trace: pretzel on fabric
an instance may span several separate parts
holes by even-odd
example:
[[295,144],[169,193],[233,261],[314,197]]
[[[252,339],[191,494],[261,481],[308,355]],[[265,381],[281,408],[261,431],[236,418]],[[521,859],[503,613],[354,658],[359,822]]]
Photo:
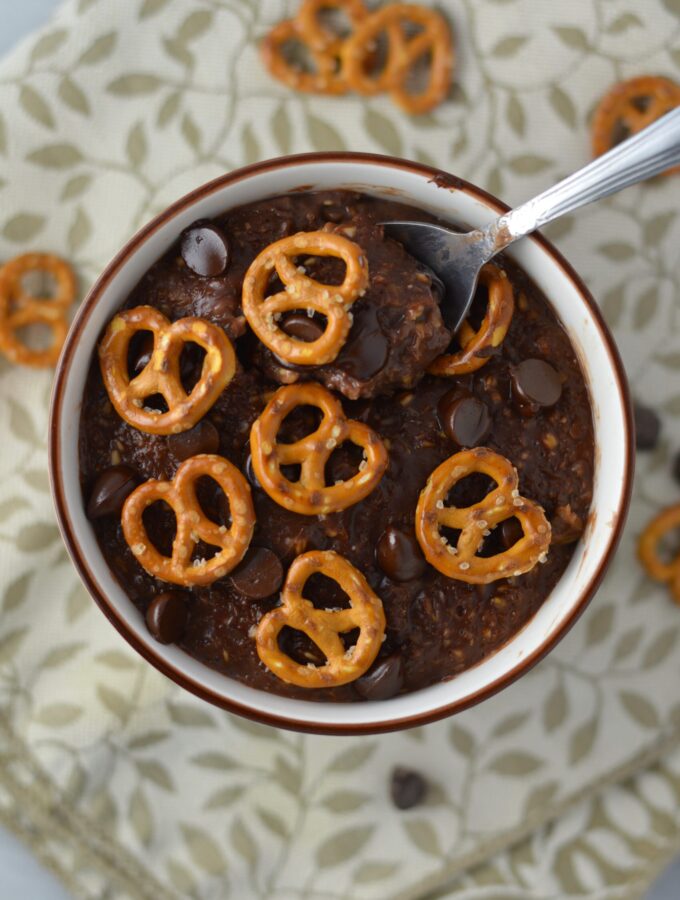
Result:
[[[605,95],[599,103],[592,120],[592,140],[593,152],[595,156],[601,155],[626,138],[637,133],[676,107],[680,106],[680,86],[668,78],[646,75],[615,84]],[[680,171],[680,165],[667,170],[664,175],[672,174]]]
[[[68,331],[67,313],[76,296],[76,280],[72,268],[63,260],[51,254],[30,253],[12,259],[0,268],[0,349],[12,362],[33,367],[48,367],[56,364]],[[45,325],[52,331],[52,342],[50,347],[44,350],[33,350],[22,341],[18,334],[20,329],[32,325]],[[56,286],[55,295],[49,298],[36,297],[26,291],[22,280],[31,273],[43,273],[52,277]]]

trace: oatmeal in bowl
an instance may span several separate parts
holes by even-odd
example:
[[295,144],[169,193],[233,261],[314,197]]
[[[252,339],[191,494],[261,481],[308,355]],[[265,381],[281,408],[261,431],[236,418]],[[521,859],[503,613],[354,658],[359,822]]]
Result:
[[57,507],[67,544],[92,595],[123,635],[160,669],[191,690],[227,708],[279,725],[330,732],[381,730],[427,722],[485,697],[525,671],[564,633],[591,596],[618,537],[627,504],[632,461],[627,390],[611,339],[582,283],[544,239],[535,237],[484,268],[471,314],[456,335],[448,326],[446,297],[438,276],[382,231],[383,221],[402,219],[480,226],[502,207],[487,194],[418,165],[379,157],[324,154],[270,161],[215,181],[176,204],[138,235],[107,269],[83,306],[62,361],[54,397],[51,465]]

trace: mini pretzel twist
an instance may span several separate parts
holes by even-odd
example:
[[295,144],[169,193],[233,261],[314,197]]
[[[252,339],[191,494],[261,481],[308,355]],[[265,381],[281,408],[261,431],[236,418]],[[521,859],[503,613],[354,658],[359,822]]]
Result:
[[[486,448],[476,448],[462,451],[450,457],[433,472],[420,495],[416,511],[416,535],[427,561],[446,576],[472,584],[484,584],[506,577],[520,575],[532,569],[537,563],[545,561],[550,542],[551,529],[540,505],[519,495],[517,472],[506,458]],[[494,480],[498,486],[479,502],[464,508],[444,506],[449,491],[461,480],[473,473],[483,473]],[[519,519],[524,535],[509,549],[489,557],[476,556],[486,536],[503,521],[515,517]],[[461,530],[456,546],[451,546],[440,532],[441,527]]]
[[[257,651],[262,662],[277,676],[284,681],[304,688],[325,688],[339,686],[355,680],[365,673],[374,661],[380,649],[385,629],[385,617],[382,602],[369,586],[363,575],[343,557],[332,551],[312,551],[297,557],[290,567],[281,596],[281,605],[264,615],[259,624],[256,636]],[[279,648],[278,640],[281,630],[286,626],[304,632],[325,654],[327,661],[324,666],[302,665],[294,661]],[[337,582],[350,599],[350,608],[333,610],[315,608],[312,602],[302,595],[309,576],[320,573]],[[357,629],[361,629],[356,644],[347,651],[339,635]]]
[[458,376],[472,372],[484,366],[489,360],[489,351],[501,345],[511,324],[514,308],[513,290],[505,272],[492,264],[486,264],[480,272],[480,283],[488,288],[488,306],[483,320],[478,331],[473,329],[466,320],[461,325],[458,337],[462,349],[456,353],[442,355],[431,364],[428,371],[432,374],[442,376]]
[[[680,105],[680,86],[671,80],[660,76],[642,76],[615,84],[602,99],[595,112],[592,122],[592,144],[594,156],[598,156],[606,152],[622,140],[637,133],[659,118]],[[680,172],[680,165],[667,170],[664,175]]]
[[[335,359],[346,339],[352,324],[352,317],[348,310],[352,304],[365,290],[368,284],[368,267],[366,258],[359,246],[341,235],[324,231],[297,234],[280,240],[266,247],[253,261],[244,278],[242,300],[243,311],[251,327],[259,339],[285,363],[300,365],[322,365]],[[282,313],[301,309],[314,311],[326,317],[326,328],[318,340],[307,342],[289,335],[276,324]],[[302,255],[338,257],[345,262],[346,270],[342,284],[337,285],[321,283],[307,276],[295,263],[295,258]],[[267,298],[266,291],[270,277],[275,271],[286,289]]]
[[[172,323],[154,307],[141,306],[119,312],[109,324],[99,347],[99,359],[103,381],[114,408],[127,423],[142,431],[153,434],[175,434],[192,428],[209,410],[235,374],[236,358],[229,338],[221,328],[200,318],[188,317]],[[180,379],[180,357],[185,344],[194,342],[206,352],[200,378],[188,394],[185,390]],[[127,360],[129,343],[138,331],[151,331],[154,339],[153,350],[149,362],[137,376],[130,380]],[[144,400],[156,394],[162,395],[168,407],[166,413],[144,407]]]
[[[337,10],[345,13],[354,27],[368,15],[362,0],[305,0],[295,18],[281,22],[268,33],[261,46],[263,61],[273,76],[294,89],[306,92],[340,95],[346,92],[347,85],[340,71],[339,55],[343,44],[343,38],[323,25],[318,18],[321,10]],[[308,72],[288,59],[285,53],[285,46],[293,42],[304,45],[309,53],[315,66],[315,71]]]
[[[251,428],[250,441],[253,467],[259,482],[267,494],[281,506],[303,515],[319,515],[342,510],[360,501],[373,491],[385,472],[388,461],[386,450],[378,435],[366,425],[346,418],[341,405],[330,392],[317,383],[309,382],[280,387]],[[346,481],[327,487],[325,480],[325,466],[334,449],[345,441],[349,441],[363,448],[365,459],[356,475]],[[296,406],[316,406],[324,415],[317,430],[298,441],[289,444],[277,442],[278,433],[285,418]],[[301,471],[299,480],[293,483],[282,474],[281,466],[300,463]]]
[[[124,503],[121,521],[125,540],[139,563],[151,575],[164,581],[184,586],[207,585],[229,573],[241,560],[248,549],[255,523],[255,515],[248,483],[238,469],[227,460],[217,455],[201,454],[187,460],[179,466],[172,481],[149,480],[136,488]],[[171,507],[176,517],[176,532],[170,557],[164,556],[154,546],[143,523],[143,513],[150,505],[162,500]],[[205,517],[196,495],[196,481],[205,476],[214,479],[228,498],[232,526],[219,525]],[[199,541],[221,549],[212,559],[192,563],[192,554]]]
[[[371,95],[388,90],[394,102],[408,113],[421,114],[431,109],[445,99],[450,84],[453,55],[451,36],[448,24],[441,14],[432,9],[412,4],[390,3],[371,15],[358,25],[342,47],[342,74],[347,84],[359,93]],[[415,65],[429,54],[429,75],[426,87],[417,94],[408,90],[408,79]],[[378,75],[371,73],[371,59],[375,51],[376,41],[381,33],[386,33],[388,41],[387,57],[384,66]],[[412,37],[408,37],[408,28],[414,25],[420,27],[420,31]]]
[[653,580],[668,584],[674,602],[680,605],[680,552],[668,563],[663,562],[659,555],[659,544],[666,534],[680,526],[680,503],[666,508],[651,520],[639,538],[638,551],[639,558],[648,574]]
[[[13,362],[34,367],[48,367],[56,364],[68,331],[67,311],[74,301],[76,293],[76,280],[72,269],[65,261],[53,255],[32,253],[13,258],[0,269],[0,349]],[[52,333],[52,345],[46,350],[33,350],[20,340],[17,332],[22,328],[38,324],[47,325]],[[45,273],[53,277],[56,287],[56,294],[48,299],[33,296],[25,290],[22,282],[25,276],[35,272]]]

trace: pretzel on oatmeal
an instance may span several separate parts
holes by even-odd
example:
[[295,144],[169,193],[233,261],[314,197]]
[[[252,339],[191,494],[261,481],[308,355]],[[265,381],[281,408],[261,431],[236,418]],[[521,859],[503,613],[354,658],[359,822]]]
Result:
[[650,521],[640,536],[638,546],[638,556],[646,571],[653,580],[668,584],[674,602],[680,605],[680,553],[676,554],[670,562],[664,562],[659,556],[659,544],[668,533],[680,527],[680,502],[663,510]]
[[[391,3],[372,14],[359,25],[344,43],[342,49],[342,75],[347,85],[362,94],[371,95],[387,90],[394,101],[409,114],[423,114],[443,101],[449,89],[453,59],[453,49],[449,25],[441,14],[432,9],[413,4]],[[428,58],[428,79],[424,90],[411,92],[408,86],[409,78],[418,62]],[[377,75],[371,71],[377,38],[383,33],[387,36],[388,43],[386,61]],[[409,37],[409,32],[414,27],[421,29],[414,35]]]
[[[627,138],[637,133],[676,107],[680,106],[680,86],[670,79],[659,76],[640,76],[614,85],[600,101],[592,120],[592,144],[594,156],[599,156]],[[662,174],[670,174],[680,171],[680,165],[669,169]]]
[[[76,280],[72,268],[63,260],[51,254],[30,253],[12,259],[0,269],[0,350],[13,362],[34,367],[48,367],[56,364],[68,331],[67,311],[76,298]],[[19,338],[18,330],[33,325],[45,325],[52,331],[52,342],[46,350],[33,350]],[[32,273],[42,273],[51,277],[56,291],[52,297],[44,298],[33,296],[24,285],[24,279]]]
[[[257,652],[262,662],[281,680],[304,688],[329,688],[352,682],[365,673],[375,660],[382,644],[386,624],[382,602],[369,586],[363,575],[343,557],[333,551],[311,551],[297,557],[290,567],[281,596],[281,605],[265,614],[260,621],[256,635]],[[317,609],[303,594],[307,580],[317,572],[333,579],[349,597],[350,607],[346,609]],[[281,631],[285,626],[302,632],[319,647],[326,657],[326,664],[318,666],[299,664],[281,650],[278,641]],[[340,635],[359,628],[356,644],[346,650]]]
[[[221,328],[200,318],[188,317],[171,323],[159,310],[149,306],[141,306],[121,311],[110,322],[99,346],[99,358],[102,377],[111,402],[119,415],[129,424],[142,431],[153,434],[176,434],[190,429],[204,416],[233,377],[236,367],[236,357],[230,340]],[[150,361],[137,376],[131,379],[128,373],[128,349],[133,336],[140,331],[152,332],[154,341]],[[189,393],[183,387],[180,375],[180,357],[186,343],[195,343],[205,351],[201,375]],[[168,408],[166,412],[144,407],[144,400],[156,394],[163,396]]]
[[[255,514],[248,483],[238,469],[226,459],[218,455],[200,454],[185,461],[178,468],[172,481],[149,480],[136,488],[124,503],[121,521],[125,540],[139,563],[151,575],[164,581],[183,586],[207,585],[226,575],[241,561],[249,546],[255,523]],[[143,520],[144,511],[159,500],[171,506],[176,518],[176,532],[170,557],[164,555],[155,548],[146,530]],[[230,528],[217,524],[206,517],[196,496],[196,482],[205,476],[215,480],[228,499],[231,522]],[[213,558],[192,560],[192,555],[199,541],[221,549]]]
[[[541,506],[519,495],[517,472],[506,458],[486,448],[474,448],[454,454],[433,472],[420,495],[416,511],[416,535],[427,561],[446,576],[472,584],[485,584],[503,578],[520,575],[529,571],[539,562],[545,562],[550,543],[551,529]],[[459,481],[474,473],[481,473],[493,479],[497,486],[480,501],[468,507],[459,508],[445,505],[447,496]],[[514,517],[518,518],[524,535],[509,549],[488,557],[477,555],[490,531],[504,521]],[[456,546],[451,545],[439,530],[444,527],[461,531]]]
[[[274,77],[296,90],[307,92],[339,95],[346,92],[347,85],[340,71],[339,55],[345,39],[322,23],[319,16],[322,11],[333,10],[344,12],[354,27],[369,14],[361,0],[304,0],[295,19],[282,21],[267,34],[261,45],[262,56],[266,66]],[[296,43],[305,47],[315,67],[315,71],[307,71],[286,56],[286,45]]]
[[[378,435],[366,425],[346,418],[340,403],[330,392],[317,383],[309,382],[280,387],[252,427],[250,436],[251,456],[254,471],[264,491],[282,507],[304,515],[317,515],[343,510],[357,503],[373,491],[385,472],[388,462],[387,452]],[[326,487],[325,467],[334,450],[347,440],[363,448],[365,458],[354,477]],[[276,440],[283,421],[295,408],[301,406],[316,406],[323,414],[320,425],[314,432],[293,443],[281,443]],[[300,478],[294,482],[285,477],[281,467],[295,464],[301,465]]]
[[[280,359],[289,364],[302,365],[322,365],[335,359],[346,339],[352,325],[352,316],[349,310],[354,301],[365,292],[368,282],[368,264],[362,248],[342,235],[325,231],[300,233],[282,239],[266,247],[251,264],[243,280],[242,304],[244,315],[258,338]],[[293,310],[305,310],[323,315],[326,319],[325,331],[317,340],[307,342],[287,334],[278,324],[282,314]],[[328,256],[342,259],[347,267],[342,284],[323,284],[306,275],[303,267],[295,264],[296,257],[303,256]],[[273,273],[277,275],[284,286],[284,290],[266,297],[268,284]]]
[[455,353],[442,355],[431,364],[428,370],[431,374],[442,376],[457,376],[476,371],[487,363],[490,357],[490,351],[500,346],[504,339],[510,326],[514,310],[513,290],[505,271],[492,264],[486,264],[481,270],[479,282],[488,289],[488,305],[483,321],[476,332],[466,320],[461,325],[457,336],[462,349]]

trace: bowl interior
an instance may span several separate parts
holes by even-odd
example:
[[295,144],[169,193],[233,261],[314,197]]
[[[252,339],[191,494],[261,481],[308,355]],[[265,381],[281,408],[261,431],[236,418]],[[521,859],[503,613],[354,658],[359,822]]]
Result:
[[473,188],[449,189],[436,186],[429,173],[416,166],[380,160],[329,158],[314,160],[283,160],[229,176],[184,199],[135,237],[107,269],[84,305],[68,340],[54,402],[52,472],[64,534],[81,575],[116,626],[161,669],[203,697],[274,721],[314,729],[378,729],[432,718],[444,710],[470,704],[515,676],[569,625],[600,576],[603,560],[616,537],[628,490],[628,429],[625,397],[603,329],[571,275],[541,242],[527,238],[508,252],[546,294],[571,337],[589,384],[593,406],[596,448],[593,513],[564,576],[530,622],[502,649],[452,680],[389,701],[348,704],[319,703],[288,699],[249,688],[204,666],[174,646],[162,646],[151,638],[139,613],[112,576],[84,513],[79,483],[77,446],[82,393],[90,361],[100,332],[153,261],[163,254],[182,229],[198,218],[212,217],[232,207],[304,187],[308,189],[351,188],[378,196],[391,197],[426,209],[457,226],[482,226],[499,213],[491,201]]

